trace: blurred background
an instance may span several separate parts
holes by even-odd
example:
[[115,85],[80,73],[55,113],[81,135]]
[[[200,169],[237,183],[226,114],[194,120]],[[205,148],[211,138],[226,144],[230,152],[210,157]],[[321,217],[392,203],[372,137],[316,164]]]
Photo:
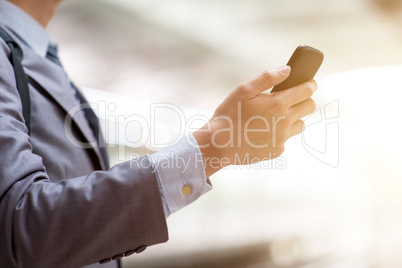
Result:
[[[111,114],[138,115],[148,118],[151,103],[176,104],[186,119],[193,115],[210,116],[217,106],[237,84],[256,75],[265,69],[284,65],[295,48],[303,43],[324,51],[325,60],[317,76],[319,90],[315,95],[318,111],[306,119],[306,132],[287,141],[287,150],[280,158],[252,167],[225,169],[210,177],[215,189],[194,203],[168,218],[170,241],[166,244],[150,247],[144,253],[123,259],[124,267],[293,267],[313,268],[320,267],[399,267],[402,262],[402,173],[400,169],[402,154],[400,118],[402,81],[402,3],[396,0],[343,0],[333,1],[311,0],[247,0],[164,0],[69,0],[64,2],[48,30],[60,45],[60,53],[66,69],[76,84],[81,85],[92,103],[105,102]],[[104,116],[106,133],[113,162],[128,160],[135,154],[151,153],[158,149],[149,145],[135,146],[124,140],[129,133],[139,134],[134,123],[112,121],[113,116]],[[155,127],[162,139],[172,139],[182,123],[171,110],[157,116]]]

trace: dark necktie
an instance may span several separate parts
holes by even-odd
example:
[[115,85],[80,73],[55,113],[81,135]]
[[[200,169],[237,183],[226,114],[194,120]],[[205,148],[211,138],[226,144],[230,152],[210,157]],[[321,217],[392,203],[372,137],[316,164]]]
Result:
[[[88,108],[82,110],[89,125],[92,130],[95,137],[99,146],[99,149],[107,169],[109,169],[109,163],[107,151],[105,145],[105,141],[100,129],[99,120],[93,110]],[[58,49],[57,45],[51,44],[50,43],[46,57],[64,70],[63,66],[58,56]],[[85,98],[70,79],[69,79],[67,74],[65,73],[66,76],[70,82],[70,86],[73,94],[78,104],[80,104],[85,107],[89,107],[88,101]],[[88,105],[82,105],[86,103]]]
[[50,44],[48,48],[47,54],[46,57],[51,60],[55,63],[61,67],[63,67],[60,60],[58,56],[58,49],[57,45],[53,44]]
[[[50,44],[48,48],[48,49],[46,57],[64,70],[63,66],[58,56],[58,46],[55,44]],[[69,79],[67,74],[65,73],[70,83],[70,86],[77,103],[81,103],[77,92],[78,92],[77,88],[71,80]]]

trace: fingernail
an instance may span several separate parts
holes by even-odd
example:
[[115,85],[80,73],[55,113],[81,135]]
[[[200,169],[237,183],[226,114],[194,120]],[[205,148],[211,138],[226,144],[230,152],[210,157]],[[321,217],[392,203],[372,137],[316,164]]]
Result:
[[284,66],[277,69],[284,75],[288,75],[290,72],[290,66]]

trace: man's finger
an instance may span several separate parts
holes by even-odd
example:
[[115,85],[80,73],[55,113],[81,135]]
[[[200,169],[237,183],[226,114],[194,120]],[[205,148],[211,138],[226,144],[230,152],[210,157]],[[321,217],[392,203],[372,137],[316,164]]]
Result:
[[309,81],[294,87],[281,91],[273,93],[271,94],[281,94],[281,98],[282,97],[287,100],[289,105],[292,106],[305,100],[310,98],[314,93],[317,89],[317,85],[315,81],[311,80]]
[[298,119],[302,118],[314,112],[316,108],[316,105],[313,99],[309,98],[297,104],[290,107],[289,111],[293,118]]
[[301,120],[297,120],[297,121],[293,123],[290,129],[290,137],[300,134],[304,129],[305,127],[304,121]]
[[262,92],[269,89],[274,86],[282,82],[289,76],[290,72],[290,66],[284,66],[279,68],[267,70],[262,73],[258,76],[253,79],[244,82],[236,89],[235,94],[241,94],[242,96],[250,99]]

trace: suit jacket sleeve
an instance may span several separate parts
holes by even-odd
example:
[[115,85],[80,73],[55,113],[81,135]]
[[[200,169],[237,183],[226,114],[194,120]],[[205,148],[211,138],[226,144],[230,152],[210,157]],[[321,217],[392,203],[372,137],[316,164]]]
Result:
[[91,264],[123,254],[142,250],[147,246],[167,241],[168,237],[166,222],[157,181],[148,156],[120,164],[107,171],[96,171],[80,177],[69,179],[61,179],[57,184],[50,181],[41,157],[33,153],[26,127],[23,121],[21,104],[15,84],[13,69],[8,59],[9,50],[4,42],[0,42],[0,233],[0,267],[77,267]]

